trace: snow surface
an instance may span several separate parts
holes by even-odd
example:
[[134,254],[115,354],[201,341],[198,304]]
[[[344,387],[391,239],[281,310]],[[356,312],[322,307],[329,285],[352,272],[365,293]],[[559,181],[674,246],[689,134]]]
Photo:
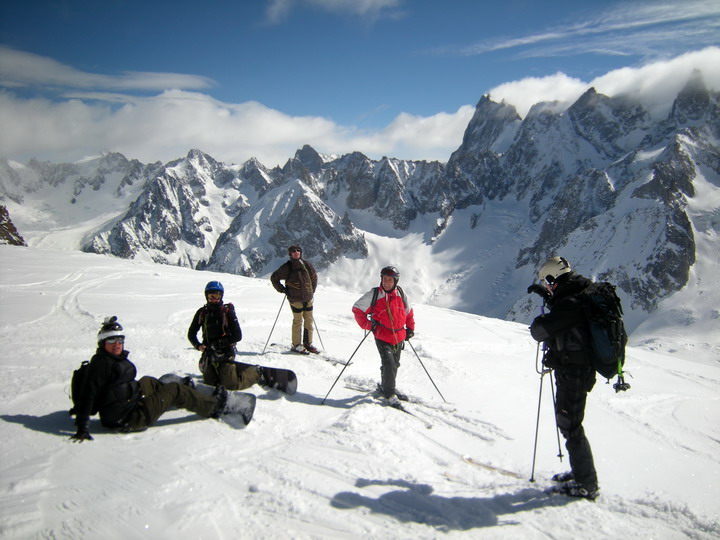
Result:
[[[272,336],[266,354],[261,354],[282,302],[268,281],[69,251],[0,246],[0,436],[3,445],[0,484],[0,538],[156,538],[553,538],[720,538],[720,366],[711,351],[688,360],[670,352],[673,343],[663,342],[663,350],[628,349],[631,391],[617,394],[601,380],[590,395],[584,424],[594,452],[603,494],[596,502],[544,495],[552,473],[568,469],[566,456],[560,464],[551,406],[550,377],[543,378],[535,483],[530,481],[541,377],[535,371],[537,348],[524,325],[415,303],[417,327],[413,350],[404,351],[398,386],[424,403],[407,405],[418,417],[381,406],[349,384],[379,379],[377,349],[356,325],[349,310],[358,295],[329,285],[318,288],[315,314],[325,355],[304,357],[286,353],[292,317],[283,308]],[[194,311],[203,303],[203,285],[213,278],[224,282],[227,300],[236,304],[244,336],[238,360],[295,369],[300,391],[293,397],[252,386],[259,400],[252,424],[241,430],[176,409],[163,416],[157,425],[140,434],[116,434],[91,421],[95,441],[76,444],[67,439],[75,430],[69,415],[68,385],[72,370],[94,353],[97,328],[105,315],[118,315],[127,332],[127,347],[140,375],[197,374],[198,353],[190,348],[185,335]],[[342,370],[342,364],[358,349],[325,403],[320,404]],[[696,335],[697,341],[717,343],[717,336]]]

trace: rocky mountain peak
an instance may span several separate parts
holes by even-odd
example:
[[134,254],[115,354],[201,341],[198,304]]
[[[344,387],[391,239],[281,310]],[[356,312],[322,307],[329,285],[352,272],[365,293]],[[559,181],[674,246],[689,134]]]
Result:
[[0,244],[20,246],[27,246],[26,242],[17,230],[10,217],[6,207],[0,204]]
[[679,93],[673,104],[670,117],[680,124],[686,123],[689,121],[698,121],[710,112],[711,100],[710,94],[706,86],[701,71],[694,70],[685,86]]

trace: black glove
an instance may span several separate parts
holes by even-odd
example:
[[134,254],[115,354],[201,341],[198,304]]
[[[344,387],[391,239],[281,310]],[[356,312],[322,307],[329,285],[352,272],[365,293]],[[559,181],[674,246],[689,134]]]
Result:
[[414,332],[412,329],[408,328],[405,329],[406,333],[405,341],[409,341],[413,336],[414,338]]
[[77,433],[69,438],[74,442],[82,442],[85,440],[93,440],[93,439],[89,432],[89,417],[78,417],[75,422],[78,428]]
[[527,290],[528,294],[535,293],[542,297],[543,299],[548,300],[550,296],[549,292],[542,286],[536,283],[531,284]]
[[531,335],[535,341],[540,342],[546,341],[550,338],[550,334],[547,331],[542,323],[544,316],[536,317],[530,327],[530,331]]
[[281,285],[280,288],[279,292],[282,294],[286,294],[287,293],[287,289],[286,287]]

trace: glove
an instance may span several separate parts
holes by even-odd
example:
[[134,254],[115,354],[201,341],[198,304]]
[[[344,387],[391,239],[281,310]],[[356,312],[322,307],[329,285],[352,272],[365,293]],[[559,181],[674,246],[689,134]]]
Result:
[[93,440],[93,439],[89,432],[89,417],[78,417],[75,422],[78,428],[77,433],[70,438],[73,442],[77,442],[81,443],[85,440]]
[[287,293],[287,289],[286,287],[281,285],[280,288],[279,292],[282,294],[286,294]]
[[78,429],[78,431],[72,436],[69,438],[74,442],[76,442],[81,443],[86,440],[92,441],[93,437],[89,434],[89,432]]
[[542,298],[546,300],[550,298],[550,295],[547,289],[536,283],[531,284],[527,290],[528,294],[535,293],[542,297]]
[[405,341],[409,341],[413,336],[414,338],[414,332],[412,329],[408,328],[405,329],[406,333]]
[[542,342],[548,340],[550,337],[550,335],[544,327],[542,323],[542,316],[536,318],[533,322],[530,327],[530,332],[533,339],[538,342]]

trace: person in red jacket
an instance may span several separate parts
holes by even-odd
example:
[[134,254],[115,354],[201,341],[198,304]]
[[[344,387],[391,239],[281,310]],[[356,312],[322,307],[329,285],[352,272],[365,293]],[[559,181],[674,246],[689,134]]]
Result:
[[400,274],[397,268],[393,266],[386,266],[381,271],[381,284],[364,294],[353,306],[352,311],[359,326],[366,330],[371,330],[375,338],[375,342],[381,358],[381,375],[383,396],[390,405],[397,406],[399,402],[396,393],[396,379],[397,371],[400,365],[400,356],[404,346],[404,341],[411,339],[414,334],[415,324],[413,310],[406,296],[398,284]]

